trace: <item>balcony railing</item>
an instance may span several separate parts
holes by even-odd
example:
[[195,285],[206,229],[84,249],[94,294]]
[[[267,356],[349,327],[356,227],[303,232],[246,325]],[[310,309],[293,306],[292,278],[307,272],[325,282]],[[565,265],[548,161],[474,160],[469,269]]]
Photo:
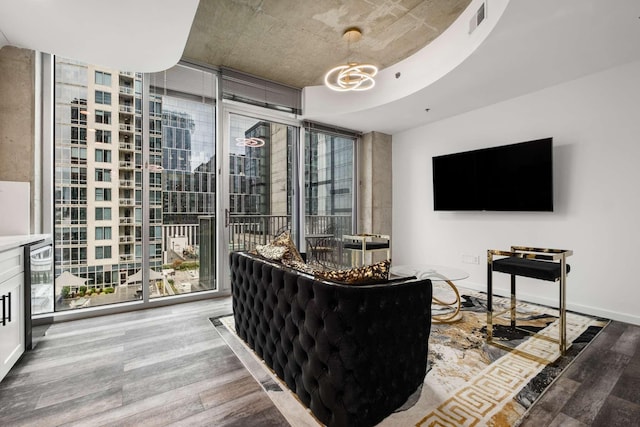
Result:
[[134,218],[132,217],[120,217],[119,222],[119,224],[124,225],[129,225],[134,223]]
[[119,149],[125,151],[133,151],[134,149],[134,145],[133,143],[125,142],[121,142],[123,141],[119,142]]
[[129,105],[119,105],[119,112],[122,113],[133,114],[133,107]]
[[121,86],[119,88],[119,92],[122,94],[133,95],[134,91],[135,90],[131,87]]
[[[257,244],[265,244],[270,242],[283,231],[291,229],[291,221],[289,216],[260,215],[231,215],[229,219],[229,246],[231,250],[253,250]],[[315,234],[329,234],[340,240],[343,235],[352,233],[352,217],[348,215],[306,215],[305,220],[305,231],[306,235]]]
[[122,179],[120,180],[119,181],[120,187],[130,188],[134,186],[134,181],[132,180]]
[[133,161],[119,161],[119,167],[125,169],[132,169],[134,168],[134,164]]
[[123,235],[119,236],[119,242],[122,243],[129,243],[134,241],[134,237],[131,235]]
[[119,130],[125,132],[133,132],[133,126],[130,124],[126,124],[123,123],[119,124]]

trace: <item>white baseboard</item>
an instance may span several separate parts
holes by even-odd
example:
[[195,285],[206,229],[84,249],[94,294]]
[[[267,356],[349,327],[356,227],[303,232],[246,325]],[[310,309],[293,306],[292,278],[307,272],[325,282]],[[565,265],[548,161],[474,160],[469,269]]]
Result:
[[[640,325],[640,316],[635,314],[623,313],[595,307],[567,302],[567,309],[571,311],[623,322],[636,325]],[[518,299],[524,301],[554,307],[558,307],[558,300],[549,298],[542,297],[525,293],[517,292]],[[486,293],[487,289],[486,284],[480,284],[465,280],[458,282],[461,287],[477,291]],[[494,295],[506,297],[510,296],[510,289],[506,288],[494,288]]]

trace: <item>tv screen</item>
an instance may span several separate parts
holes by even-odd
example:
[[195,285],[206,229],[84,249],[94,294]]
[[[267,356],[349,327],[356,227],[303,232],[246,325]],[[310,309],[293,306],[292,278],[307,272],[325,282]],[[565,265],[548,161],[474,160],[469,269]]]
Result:
[[553,178],[552,155],[552,137],[537,140],[440,156],[432,157],[433,177],[434,211],[553,211]]

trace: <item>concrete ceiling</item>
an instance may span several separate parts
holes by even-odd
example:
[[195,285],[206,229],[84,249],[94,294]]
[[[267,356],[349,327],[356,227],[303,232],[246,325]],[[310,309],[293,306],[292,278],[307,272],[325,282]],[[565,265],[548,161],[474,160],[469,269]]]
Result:
[[[349,60],[374,63],[382,70],[412,55],[437,37],[455,20],[472,0],[201,0],[183,54],[184,59],[199,63],[230,68],[298,88],[322,84],[326,71]],[[363,32],[360,42],[348,44],[342,37],[345,29],[356,26]]]

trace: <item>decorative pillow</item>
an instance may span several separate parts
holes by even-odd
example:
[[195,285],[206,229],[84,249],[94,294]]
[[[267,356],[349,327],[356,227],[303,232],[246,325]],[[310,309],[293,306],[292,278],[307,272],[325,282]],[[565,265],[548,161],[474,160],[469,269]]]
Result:
[[389,273],[390,259],[370,265],[344,270],[316,271],[315,276],[317,278],[347,284],[365,284],[385,282],[388,281]]
[[290,232],[286,230],[276,237],[271,243],[271,245],[285,247],[286,251],[282,259],[285,260],[293,260],[304,264],[304,260],[298,251],[291,237]]
[[293,269],[309,274],[314,275],[318,270],[312,266],[299,261],[293,260],[282,259],[282,264]]
[[270,260],[278,261],[282,260],[288,248],[281,246],[276,246],[269,244],[267,245],[256,245],[256,250],[259,255]]

